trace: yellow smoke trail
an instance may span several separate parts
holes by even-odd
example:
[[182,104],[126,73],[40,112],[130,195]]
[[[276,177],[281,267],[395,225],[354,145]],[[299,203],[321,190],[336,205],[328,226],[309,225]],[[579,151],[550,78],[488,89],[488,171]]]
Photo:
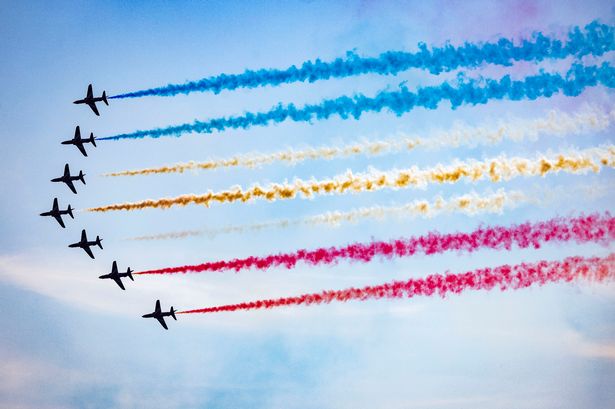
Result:
[[501,214],[507,209],[513,209],[519,206],[529,204],[540,206],[546,206],[566,200],[573,200],[579,197],[589,200],[594,200],[607,195],[615,189],[615,184],[595,184],[584,185],[533,188],[529,191],[523,192],[517,190],[509,191],[500,188],[494,193],[480,195],[474,192],[451,198],[447,200],[438,195],[431,202],[426,200],[418,200],[398,206],[377,206],[355,209],[346,212],[336,211],[298,219],[283,219],[243,225],[233,225],[215,229],[189,230],[133,237],[127,240],[143,241],[148,240],[183,239],[188,237],[205,236],[213,238],[219,235],[236,233],[255,232],[271,228],[283,228],[304,225],[312,226],[323,225],[338,227],[345,223],[354,223],[364,219],[383,219],[393,217],[409,219],[417,217],[430,218],[443,214],[458,213],[473,216],[479,214]]
[[615,167],[615,146],[609,145],[601,148],[591,148],[566,154],[552,155],[548,157],[543,156],[532,159],[517,157],[508,158],[504,156],[483,161],[458,162],[448,166],[439,165],[426,169],[412,168],[385,172],[374,170],[370,172],[356,175],[349,171],[345,174],[323,180],[304,180],[298,179],[280,184],[273,184],[263,187],[256,185],[246,189],[237,186],[227,190],[196,195],[189,194],[176,197],[106,205],[87,209],[93,212],[103,212],[121,210],[138,210],[148,208],[166,208],[196,204],[208,206],[213,202],[228,203],[239,201],[246,202],[258,199],[264,199],[270,201],[294,198],[299,195],[308,199],[321,194],[336,194],[364,192],[385,189],[400,189],[412,187],[423,187],[433,183],[455,183],[464,179],[473,182],[487,179],[493,182],[505,181],[520,176],[544,176],[549,173],[557,173],[561,172],[574,173],[599,172],[602,167]]
[[307,160],[330,159],[360,155],[375,155],[410,150],[420,147],[434,149],[499,143],[506,139],[518,142],[525,140],[534,140],[543,134],[561,136],[603,130],[609,127],[615,117],[615,110],[605,110],[595,106],[586,106],[574,114],[570,114],[552,110],[545,117],[531,120],[513,119],[500,123],[496,126],[487,126],[471,127],[458,123],[451,130],[434,132],[429,136],[424,138],[400,134],[393,138],[377,141],[369,141],[338,147],[333,146],[307,149],[298,151],[290,150],[264,154],[253,154],[203,162],[192,161],[162,167],[120,171],[104,174],[104,176],[128,176],[170,173],[182,173],[189,170],[208,170],[229,167],[243,167],[252,168],[277,162],[296,163]]

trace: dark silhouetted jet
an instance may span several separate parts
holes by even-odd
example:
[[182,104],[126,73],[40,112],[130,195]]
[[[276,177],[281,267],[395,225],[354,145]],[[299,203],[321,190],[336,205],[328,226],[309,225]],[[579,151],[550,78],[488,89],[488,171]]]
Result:
[[92,84],[89,84],[86,97],[83,99],[77,100],[72,103],[77,104],[87,104],[98,117],[100,115],[96,105],[96,103],[101,101],[108,105],[106,94],[104,90],[101,97],[93,97]]
[[83,228],[80,241],[76,243],[71,244],[67,247],[74,248],[81,248],[93,259],[95,258],[90,248],[90,247],[98,245],[102,250],[103,248],[101,244],[102,239],[97,236],[95,241],[88,241],[85,229]]
[[128,267],[126,273],[119,273],[118,270],[116,261],[113,261],[111,273],[104,275],[99,276],[100,279],[113,279],[123,291],[125,288],[121,280],[122,277],[129,277],[133,282],[134,280],[132,274],[133,270]]
[[79,180],[85,185],[86,183],[84,179],[85,174],[80,170],[79,175],[75,176],[71,176],[69,166],[68,164],[65,164],[64,173],[62,177],[51,179],[51,182],[62,182],[66,184],[70,189],[73,193],[77,194],[73,181]]
[[177,320],[175,313],[176,312],[172,306],[169,312],[162,312],[159,299],[156,303],[155,311],[151,313],[143,315],[142,318],[156,318],[166,331],[168,328],[164,319],[165,316],[171,316],[175,320]]
[[80,128],[78,125],[75,130],[74,138],[72,139],[61,142],[61,144],[67,145],[71,144],[76,146],[83,155],[87,157],[88,156],[84,146],[85,143],[91,143],[95,148],[96,146],[95,139],[93,133],[90,133],[90,137],[85,139],[81,139]]
[[65,225],[61,216],[67,214],[74,219],[71,206],[69,204],[66,210],[60,210],[59,207],[57,198],[54,198],[52,210],[40,214],[40,216],[51,216],[55,218],[62,228],[65,228]]

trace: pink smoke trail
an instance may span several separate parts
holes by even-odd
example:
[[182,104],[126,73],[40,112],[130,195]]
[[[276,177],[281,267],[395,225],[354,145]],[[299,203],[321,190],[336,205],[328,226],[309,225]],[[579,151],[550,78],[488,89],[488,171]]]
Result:
[[182,311],[177,314],[188,314],[242,311],[300,305],[327,304],[334,301],[343,302],[358,300],[407,298],[438,295],[444,298],[448,294],[459,294],[465,291],[492,290],[496,288],[503,290],[515,290],[529,287],[535,284],[541,286],[548,283],[567,282],[583,279],[599,282],[613,279],[615,275],[615,252],[604,258],[594,257],[569,257],[561,261],[543,261],[513,265],[502,265],[494,268],[488,267],[457,274],[434,274],[423,278],[392,282],[380,285],[340,290],[331,290],[285,298],[270,299]]
[[226,261],[207,262],[202,264],[173,267],[144,271],[134,274],[149,275],[186,273],[219,272],[230,270],[238,271],[250,268],[265,269],[278,266],[292,268],[301,261],[309,265],[334,264],[343,259],[364,262],[368,262],[377,257],[389,259],[395,257],[408,257],[418,253],[429,255],[442,253],[446,251],[473,252],[482,249],[504,249],[509,250],[514,246],[521,248],[538,248],[547,243],[574,242],[578,243],[593,242],[607,244],[615,238],[615,218],[607,213],[576,217],[554,218],[546,221],[528,222],[508,227],[503,226],[481,227],[469,233],[447,233],[431,232],[426,235],[387,241],[375,241],[368,243],[355,243],[342,247],[318,248],[314,250],[303,249],[293,252],[258,257],[254,256]]

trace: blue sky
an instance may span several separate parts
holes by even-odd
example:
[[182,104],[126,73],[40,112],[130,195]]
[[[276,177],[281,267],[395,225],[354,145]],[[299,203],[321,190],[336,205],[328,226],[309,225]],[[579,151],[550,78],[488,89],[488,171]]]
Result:
[[[367,56],[390,50],[414,50],[420,40],[433,45],[525,37],[535,30],[564,35],[571,25],[584,25],[595,19],[613,25],[613,8],[610,2],[454,2],[130,2],[6,2],[0,11],[0,117],[1,201],[0,208],[0,378],[0,408],[231,408],[348,408],[607,407],[615,405],[615,395],[608,381],[615,376],[615,287],[611,284],[556,285],[506,293],[471,293],[445,298],[365,302],[202,316],[183,316],[166,331],[139,316],[151,310],[156,299],[181,309],[383,282],[450,270],[461,271],[486,265],[609,253],[612,249],[590,245],[553,245],[537,250],[415,257],[409,259],[286,270],[250,271],[239,274],[172,277],[137,277],[124,292],[96,277],[109,271],[112,261],[139,270],[320,246],[441,231],[470,230],[482,223],[508,224],[582,211],[613,210],[613,193],[591,201],[583,195],[544,207],[524,206],[500,215],[451,215],[431,219],[366,221],[336,229],[306,226],[236,235],[168,241],[132,242],[127,237],[177,230],[221,227],[365,206],[403,203],[415,199],[497,189],[583,188],[613,184],[614,173],[516,180],[498,187],[487,182],[302,200],[105,214],[77,213],[64,229],[37,214],[48,209],[54,196],[78,209],[110,203],[224,189],[231,186],[335,175],[347,171],[430,166],[460,158],[483,159],[503,153],[520,156],[611,143],[612,130],[564,139],[545,138],[532,142],[320,162],[133,178],[103,178],[103,172],[291,148],[337,144],[387,136],[400,131],[420,134],[447,128],[460,121],[471,125],[513,117],[535,118],[554,108],[570,113],[587,103],[612,106],[613,92],[596,87],[573,99],[561,96],[529,102],[495,102],[476,107],[419,109],[400,117],[384,112],[346,121],[336,118],[311,124],[293,123],[213,134],[138,141],[103,142],[86,158],[58,142],[71,137],[75,126],[101,136],[271,108],[279,102],[303,104],[357,92],[369,95],[404,82],[410,88],[455,79],[458,71],[435,76],[414,69],[391,77],[373,75],[221,93],[114,101],[95,118],[86,108],[69,103],[83,94],[88,83],[111,94],[260,67],[282,68],[314,58],[332,59],[352,50]],[[510,72],[516,79],[543,69],[565,72],[571,60],[469,70],[467,76],[499,76]],[[77,240],[82,227],[102,237],[105,248],[94,261],[65,245]],[[60,175],[65,162],[86,173],[87,186],[78,186],[78,196],[48,179]],[[612,53],[597,60],[587,57],[584,62],[613,61]]]

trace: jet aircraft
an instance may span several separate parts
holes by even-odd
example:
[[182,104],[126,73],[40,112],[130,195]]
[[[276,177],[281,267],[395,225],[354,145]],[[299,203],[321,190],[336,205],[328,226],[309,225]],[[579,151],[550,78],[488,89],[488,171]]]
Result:
[[101,243],[102,239],[98,235],[95,241],[88,241],[85,229],[83,228],[80,241],[69,245],[68,248],[81,248],[93,259],[95,259],[90,247],[98,245],[102,250],[103,248]]
[[97,116],[100,116],[99,112],[96,105],[96,102],[103,102],[107,105],[109,105],[106,94],[104,90],[101,97],[93,97],[92,84],[89,84],[87,91],[86,97],[82,99],[77,100],[72,103],[77,104],[87,104]]
[[133,270],[128,267],[126,273],[119,273],[118,270],[116,261],[113,261],[111,273],[104,275],[99,276],[100,279],[113,279],[122,290],[126,290],[121,280],[122,277],[129,277],[133,282],[134,280],[132,274]]
[[40,216],[51,216],[55,218],[57,222],[61,225],[62,228],[66,228],[62,218],[62,215],[68,214],[71,218],[75,219],[74,218],[70,204],[68,206],[66,210],[60,210],[59,207],[57,198],[54,198],[52,210],[40,214]]
[[61,142],[61,144],[67,145],[71,144],[76,146],[83,155],[87,157],[88,156],[84,146],[85,143],[91,143],[95,148],[96,146],[95,139],[93,133],[90,133],[90,138],[81,138],[80,129],[79,125],[75,129],[75,133],[73,138],[65,141]]
[[86,183],[84,179],[85,174],[80,170],[79,175],[71,176],[69,166],[68,164],[65,164],[64,173],[62,177],[51,179],[51,182],[62,182],[66,184],[70,189],[73,193],[77,194],[73,181],[79,180],[85,185]]
[[156,318],[166,331],[168,328],[164,319],[165,316],[171,316],[175,320],[177,320],[175,313],[176,311],[172,306],[169,312],[162,312],[159,299],[157,300],[154,312],[141,316],[144,318]]

